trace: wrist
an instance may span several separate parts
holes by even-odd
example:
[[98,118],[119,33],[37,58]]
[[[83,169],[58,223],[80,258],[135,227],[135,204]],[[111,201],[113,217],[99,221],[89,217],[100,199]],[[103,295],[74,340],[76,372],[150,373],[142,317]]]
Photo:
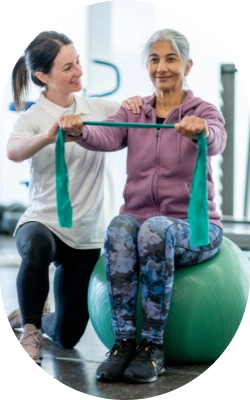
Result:
[[41,133],[41,140],[44,146],[51,144],[55,142],[56,138],[54,140],[49,137],[48,132],[44,132],[46,133]]
[[204,131],[204,135],[206,139],[208,139],[210,135],[209,129],[207,123],[205,125]]

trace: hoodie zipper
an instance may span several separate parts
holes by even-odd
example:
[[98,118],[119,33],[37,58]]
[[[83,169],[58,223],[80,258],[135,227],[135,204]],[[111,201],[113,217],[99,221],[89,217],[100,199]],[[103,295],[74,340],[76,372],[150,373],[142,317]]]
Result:
[[[156,139],[155,154],[156,170],[153,176],[151,190],[152,188],[152,198],[155,205],[156,207],[155,214],[156,216],[159,211],[158,190],[158,179],[159,173],[160,161],[159,157],[160,151],[158,150],[160,138],[161,129],[157,129],[156,132]],[[180,148],[180,134],[178,134],[177,141],[177,162],[179,163],[181,159]],[[178,117],[178,122],[180,122],[182,113],[182,103],[179,108]],[[171,114],[174,110],[172,110],[172,111],[168,116],[166,119],[167,119],[167,121]],[[165,119],[164,123],[167,123]]]
[[156,216],[158,209],[159,211],[159,205],[157,193],[158,193],[158,184],[159,166],[160,166],[159,159],[159,150],[158,150],[160,138],[161,131],[162,130],[158,129],[156,131],[156,138],[155,153],[155,157],[156,169],[154,175],[153,174],[152,184],[151,189],[152,187],[152,198],[154,203],[156,207],[155,214]]

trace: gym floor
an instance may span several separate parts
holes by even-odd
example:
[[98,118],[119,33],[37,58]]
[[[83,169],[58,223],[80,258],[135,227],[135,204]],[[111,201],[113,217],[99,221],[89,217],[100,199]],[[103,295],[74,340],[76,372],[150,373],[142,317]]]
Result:
[[[104,346],[96,335],[90,322],[84,335],[81,340],[74,349],[70,350],[61,349],[45,336],[43,352],[44,357],[41,363],[41,368],[56,379],[66,385],[83,393],[102,398],[125,400],[149,398],[170,392],[192,381],[209,368],[211,364],[187,365],[168,365],[164,374],[156,382],[145,385],[132,385],[121,383],[109,384],[97,382],[95,378],[95,372],[98,366],[105,358],[105,354],[108,350]],[[15,281],[19,266],[20,259],[16,249],[14,239],[10,236],[0,235],[0,279],[3,302],[7,316],[12,311],[18,307]],[[54,267],[50,266],[50,285],[53,286]],[[53,294],[51,291],[49,299],[53,311],[54,305]],[[18,336],[21,330],[15,330]],[[249,251],[246,255],[250,256]]]

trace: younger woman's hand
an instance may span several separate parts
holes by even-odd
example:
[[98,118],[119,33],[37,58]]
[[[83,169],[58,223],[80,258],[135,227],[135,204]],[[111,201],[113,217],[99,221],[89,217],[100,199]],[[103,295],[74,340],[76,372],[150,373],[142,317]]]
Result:
[[59,122],[57,119],[57,121],[53,123],[53,124],[47,132],[43,134],[43,138],[44,138],[46,143],[48,144],[53,143],[55,142],[57,137],[59,126]]
[[121,103],[121,106],[125,108],[135,114],[140,114],[140,109],[143,104],[143,101],[141,97],[139,96],[133,96],[135,97],[131,97],[125,100]]

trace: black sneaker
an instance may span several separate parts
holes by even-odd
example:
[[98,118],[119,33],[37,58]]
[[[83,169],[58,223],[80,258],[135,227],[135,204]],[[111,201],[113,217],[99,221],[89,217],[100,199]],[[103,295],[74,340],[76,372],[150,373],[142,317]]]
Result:
[[104,382],[114,382],[119,380],[123,377],[123,373],[133,358],[135,353],[136,345],[136,339],[123,339],[121,340],[117,340],[115,344],[112,348],[108,354],[108,359],[103,362],[98,368],[96,374],[96,380]]
[[164,363],[164,351],[162,345],[158,345],[152,342],[149,342],[144,338],[137,347],[136,352],[134,358],[127,368],[124,373],[124,381],[131,383],[145,383],[157,381],[157,377],[165,372]]

